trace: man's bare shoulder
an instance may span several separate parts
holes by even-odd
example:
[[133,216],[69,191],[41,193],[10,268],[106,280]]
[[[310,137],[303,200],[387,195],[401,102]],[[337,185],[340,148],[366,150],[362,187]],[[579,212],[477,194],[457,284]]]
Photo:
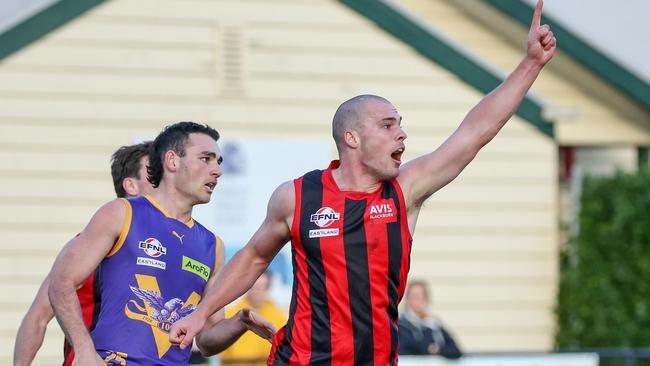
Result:
[[107,219],[124,217],[128,208],[126,207],[130,208],[130,205],[126,199],[121,198],[117,198],[110,201],[101,206],[96,212],[92,220],[95,220],[96,218]]
[[272,194],[269,203],[269,214],[277,215],[277,217],[285,218],[292,217],[295,204],[295,187],[293,181],[286,181],[279,185]]
[[294,199],[295,197],[295,188],[293,179],[282,183],[275,189],[274,194],[275,195],[279,195],[281,199],[285,199],[289,198]]
[[101,232],[105,232],[110,235],[113,232],[120,232],[127,216],[127,210],[130,210],[130,205],[126,199],[117,198],[101,206],[95,213],[86,227],[78,236],[83,239],[89,234],[96,235]]

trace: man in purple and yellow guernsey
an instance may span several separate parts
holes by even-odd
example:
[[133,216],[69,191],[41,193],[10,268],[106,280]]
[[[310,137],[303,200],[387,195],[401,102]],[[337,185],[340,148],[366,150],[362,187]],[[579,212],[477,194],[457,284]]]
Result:
[[[222,159],[217,143],[220,134],[211,127],[190,122],[180,122],[165,128],[155,140],[149,157],[148,180],[157,188],[150,196],[114,200],[100,207],[79,236],[68,243],[57,259],[52,270],[49,296],[57,318],[76,352],[73,365],[188,365],[190,350],[172,346],[168,334],[171,324],[192,312],[224,262],[223,245],[220,239],[191,218],[194,205],[208,202],[221,174],[220,166]],[[197,346],[206,355],[220,352],[249,329],[269,340],[276,329],[269,323],[245,311],[225,320],[222,310],[210,318],[208,328],[197,337]],[[96,270],[95,276],[100,296],[90,331],[85,326],[75,291],[76,286]]]
[[[135,197],[151,193],[153,189],[152,185],[147,180],[147,167],[149,163],[148,153],[152,142],[148,141],[132,145],[120,147],[111,157],[111,175],[117,197]],[[48,323],[55,316],[48,297],[50,278],[49,274],[44,280],[37,293],[29,309],[23,319],[17,332],[14,350],[14,366],[27,366],[31,364],[43,342]],[[78,289],[77,293],[82,311],[84,322],[89,328],[93,323],[95,304],[95,288],[94,276],[91,274]],[[66,339],[64,346],[64,366],[70,366],[74,358],[74,351]]]

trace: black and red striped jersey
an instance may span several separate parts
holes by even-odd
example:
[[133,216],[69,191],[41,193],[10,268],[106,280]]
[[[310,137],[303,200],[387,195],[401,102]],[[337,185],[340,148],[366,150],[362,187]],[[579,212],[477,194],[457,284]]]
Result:
[[[97,316],[99,312],[99,290],[96,285],[95,276],[96,271],[88,277],[77,291],[77,296],[78,296],[84,322],[87,328],[91,330],[96,321]],[[64,366],[71,366],[74,359],[74,350],[66,337],[64,344]]]
[[328,169],[312,171],[294,181],[296,202],[291,232],[294,283],[288,323],[275,335],[268,365],[392,365],[397,363],[398,305],[403,295],[410,263],[411,235],[408,228],[406,206],[401,189],[396,179],[385,181],[377,191],[369,193],[340,191],[332,176],[332,170],[340,165],[334,160]]

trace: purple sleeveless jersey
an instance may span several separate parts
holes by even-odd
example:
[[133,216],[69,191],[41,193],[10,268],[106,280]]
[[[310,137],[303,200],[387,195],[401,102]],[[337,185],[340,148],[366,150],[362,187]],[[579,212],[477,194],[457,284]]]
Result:
[[99,295],[90,330],[97,352],[108,364],[127,365],[187,365],[190,357],[190,347],[183,350],[170,344],[168,333],[172,323],[192,312],[201,298],[207,282],[215,271],[221,245],[217,245],[218,237],[195,221],[184,223],[172,218],[149,197],[139,197],[126,200],[127,216],[122,233],[116,244],[99,266],[95,274],[95,293]]

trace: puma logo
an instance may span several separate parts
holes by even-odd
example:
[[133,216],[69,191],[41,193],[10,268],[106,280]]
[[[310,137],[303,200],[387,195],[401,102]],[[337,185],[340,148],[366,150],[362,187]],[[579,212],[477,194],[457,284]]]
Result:
[[183,237],[186,235],[180,235],[174,230],[173,229],[172,234],[175,236],[180,240],[181,244],[183,244]]

